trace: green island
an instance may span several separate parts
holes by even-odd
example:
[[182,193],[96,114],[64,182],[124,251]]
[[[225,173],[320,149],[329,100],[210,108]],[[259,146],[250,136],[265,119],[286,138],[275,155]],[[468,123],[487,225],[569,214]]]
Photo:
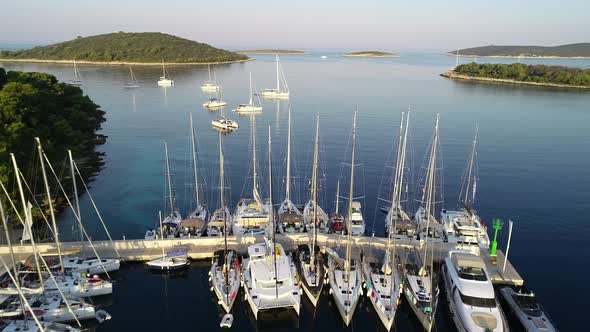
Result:
[[[13,169],[10,159],[10,153],[14,154],[17,163],[30,188],[34,191],[39,207],[36,206],[33,196],[25,189],[26,199],[31,201],[34,206],[32,213],[35,220],[40,220],[44,214],[48,214],[48,201],[43,188],[43,180],[34,138],[39,137],[44,151],[69,195],[72,189],[69,165],[66,161],[68,148],[71,150],[81,175],[87,181],[97,174],[103,165],[104,153],[96,151],[96,147],[105,143],[107,137],[98,133],[105,119],[105,112],[77,87],[60,82],[52,75],[44,73],[11,71],[7,72],[0,66],[0,180],[7,188],[10,197],[18,208],[21,209],[20,199]],[[18,222],[13,209],[2,192],[2,202],[5,212],[13,224]],[[66,201],[63,195],[54,195],[53,199],[56,209],[60,210],[66,207]],[[50,172],[48,177],[53,193],[59,193],[59,186]]]
[[193,64],[242,62],[252,60],[244,55],[216,48],[206,44],[158,32],[128,33],[122,32],[84,37],[79,37],[73,40],[45,46],[41,46],[26,50],[12,51],[0,51],[0,60],[5,61],[47,62],[70,62],[74,60],[81,63],[98,64],[161,64],[163,61],[170,64]]
[[574,43],[576,44],[571,44],[556,46],[505,46],[493,45],[463,49],[447,52],[446,54],[450,56],[477,57],[488,57],[525,58],[590,58],[590,43]]
[[521,63],[505,64],[480,64],[474,62],[460,65],[446,73],[441,74],[441,76],[453,79],[479,81],[495,83],[501,83],[522,84],[542,86],[574,88],[590,89],[590,69],[586,69],[558,66],[534,65],[529,65]]
[[398,58],[399,56],[400,55],[379,51],[362,51],[360,52],[355,52],[344,54],[342,55],[345,57],[362,57],[381,58]]
[[307,52],[299,50],[293,50],[271,49],[255,49],[253,50],[241,50],[236,52],[236,53],[241,54],[276,54],[295,55],[303,55],[308,54]]

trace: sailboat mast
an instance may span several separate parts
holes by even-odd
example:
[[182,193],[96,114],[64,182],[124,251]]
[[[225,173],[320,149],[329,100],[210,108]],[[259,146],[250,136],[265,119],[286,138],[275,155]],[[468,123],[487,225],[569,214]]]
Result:
[[[393,255],[393,251],[391,250],[392,242],[392,235],[395,231],[395,225],[393,224],[397,219],[397,212],[399,208],[399,202],[397,202],[397,192],[399,183],[401,156],[402,139],[404,119],[404,112],[402,112],[399,130],[398,141],[398,146],[397,151],[395,171],[394,182],[390,212],[390,220],[391,224],[389,225],[386,249],[392,262],[385,262],[385,264],[390,266],[391,269],[395,268],[393,264],[395,259]],[[389,256],[386,253],[385,257],[387,258]]]
[[189,113],[190,120],[191,138],[192,156],[193,162],[193,166],[195,185],[195,193],[196,197],[197,209],[201,208],[199,192],[198,177],[197,165],[196,148],[195,134],[194,130],[193,123],[192,113]]
[[471,195],[470,194],[471,183],[472,177],[471,179],[472,174],[475,157],[477,143],[478,135],[478,126],[476,125],[475,129],[474,138],[468,164],[466,178],[467,182],[464,200],[464,207],[469,210],[471,208],[469,203],[471,203],[469,199]]
[[258,201],[258,196],[259,196],[257,186],[257,172],[256,163],[257,165],[256,158],[256,130],[255,117],[251,115],[252,127],[252,141],[253,161],[252,159],[253,165],[253,191],[255,192],[254,197],[255,200],[257,200],[257,203],[261,204],[262,203]]
[[163,61],[162,64],[163,74],[163,78],[166,78],[165,70],[165,66]]
[[249,90],[250,94],[249,105],[252,106],[253,104],[253,99],[252,82],[252,75],[250,71],[249,76]]
[[271,222],[272,236],[272,245],[271,249],[273,253],[273,258],[275,286],[275,298],[279,299],[278,298],[278,274],[277,261],[276,250],[277,252],[276,243],[276,228],[274,224],[274,209],[272,203],[272,159],[271,146],[272,148],[271,139],[271,130],[269,125],[268,130],[268,151],[269,183],[269,200],[270,210],[269,217]]
[[[76,208],[77,218],[78,218],[80,223],[81,223],[81,217],[80,206],[79,202],[77,185],[76,180],[75,170],[71,150],[68,150],[68,154],[70,163],[72,182],[74,193],[74,200]],[[80,229],[80,240],[83,246],[84,240],[84,234],[81,226]]]
[[404,136],[402,149],[402,153],[400,167],[399,183],[398,190],[398,197],[397,199],[399,205],[400,203],[399,207],[401,211],[401,195],[403,187],[403,183],[405,167],[407,144],[408,131],[410,118],[410,112],[409,110],[406,116],[406,123],[404,131]]
[[280,91],[280,85],[279,68],[279,59],[278,54],[275,54],[276,58],[276,82],[277,86],[276,87],[276,92],[279,93]]
[[17,164],[16,159],[12,152],[10,155],[14,169],[17,184],[23,207],[24,214],[25,220],[24,219],[25,224],[23,225],[28,233],[34,253],[34,258],[40,283],[42,288],[44,288],[43,280],[38,258],[36,246],[32,232],[31,228],[32,222],[31,215],[25,197],[21,181],[21,176],[20,171]]
[[45,169],[45,165],[43,156],[43,152],[40,140],[37,136],[35,140],[37,144],[37,148],[40,160],[41,169],[43,177],[44,185],[47,197],[48,206],[49,206],[51,220],[57,249],[60,267],[61,272],[64,273],[64,268],[62,255],[61,250],[61,245],[59,239],[59,234],[56,222],[51,195],[51,193]]
[[315,263],[314,265],[315,257],[315,247],[317,242],[317,238],[318,218],[317,190],[317,175],[318,153],[319,127],[319,114],[316,118],[316,127],[314,149],[313,169],[312,174],[312,196],[314,212],[313,221],[314,233],[312,243],[310,263],[311,269],[312,271],[315,270]]
[[[224,275],[224,279],[227,290],[229,283],[228,276],[228,272],[229,266],[227,266],[227,258],[228,254],[227,239],[228,227],[226,211],[225,205],[224,188],[224,159],[222,141],[222,137],[221,132],[218,134],[219,138],[219,152],[220,174],[220,199],[222,215],[223,224],[224,242],[224,262],[222,270]],[[229,297],[229,291],[225,294]]]
[[290,201],[290,182],[291,178],[290,171],[290,167],[291,161],[290,163],[291,147],[291,108],[289,104],[288,113],[288,126],[287,147],[287,163],[286,184],[286,200]]
[[[7,224],[7,220],[4,211],[2,199],[2,195],[0,195],[0,218],[2,219],[2,223],[4,230],[4,231],[9,249],[10,255],[11,257],[14,274],[16,276],[18,276],[17,261],[15,258],[14,251],[10,238],[9,229]],[[16,281],[15,286],[19,287],[19,280],[17,277],[15,281]]]
[[165,161],[166,173],[167,183],[169,195],[169,200],[171,211],[170,209],[170,214],[171,216],[174,212],[174,204],[172,191],[172,187],[170,171],[170,167],[168,153],[168,149],[167,144],[164,140],[165,154]]
[[159,217],[160,229],[160,244],[162,251],[162,258],[164,258],[165,257],[165,253],[163,243],[164,238],[163,229],[162,218],[162,214],[160,210],[158,213]]
[[[436,160],[438,141],[439,118],[439,114],[437,112],[436,119],[433,141],[432,145],[428,171],[428,177],[427,184],[428,182],[426,197],[425,215],[427,219],[426,234],[427,239],[431,218],[431,214],[434,212],[433,205],[435,186]],[[426,240],[424,255],[422,271],[425,272],[427,259],[427,242]]]
[[335,213],[338,214],[339,214],[339,194],[340,182],[338,179],[337,184],[336,202]]
[[75,80],[78,81],[79,81],[78,71],[75,59],[73,61],[74,68]]
[[211,73],[210,64],[208,64],[208,70],[209,78],[209,82],[211,82]]
[[347,239],[346,262],[345,268],[346,272],[345,277],[348,284],[350,275],[351,253],[352,248],[351,244],[352,222],[352,210],[354,183],[354,175],[355,155],[356,133],[356,121],[357,111],[355,111],[353,117],[352,145],[351,160],[350,184],[349,189],[349,204],[348,211],[347,234]]

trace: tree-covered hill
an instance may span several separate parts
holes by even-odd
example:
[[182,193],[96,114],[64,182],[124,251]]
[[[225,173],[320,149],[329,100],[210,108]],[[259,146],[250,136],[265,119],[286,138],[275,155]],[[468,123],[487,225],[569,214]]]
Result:
[[522,82],[547,83],[590,87],[590,69],[584,69],[559,66],[533,65],[528,65],[520,63],[506,64],[480,64],[472,62],[467,64],[460,65],[453,70],[454,73],[471,77],[515,80],[513,81]]
[[[584,57],[590,57],[590,43],[575,43],[577,44],[572,44],[548,47],[546,46],[502,46],[494,45],[470,48],[458,50],[459,56],[486,56],[509,57]],[[456,50],[448,53],[450,55],[455,55],[457,52]]]
[[72,40],[47,46],[37,47],[28,50],[12,51],[0,51],[0,58],[51,60],[74,60],[100,62],[124,62],[155,63],[165,61],[171,63],[203,63],[226,62],[246,60],[247,56],[216,48],[206,44],[166,34],[155,32],[131,33],[119,32],[86,37],[82,37]]
[[[20,169],[36,196],[29,195],[27,190],[27,197],[35,206],[33,196],[41,204],[43,211],[47,213],[46,199],[39,164],[39,159],[35,149],[34,137],[39,137],[43,145],[43,149],[59,175],[69,174],[69,169],[64,169],[67,150],[71,149],[82,175],[86,179],[97,173],[102,165],[102,154],[94,149],[105,142],[106,137],[98,133],[105,118],[105,112],[77,87],[58,82],[55,76],[44,73],[11,71],[7,73],[0,67],[0,181],[7,187],[14,202],[19,202],[16,189],[14,171],[10,163],[10,153],[14,154]],[[1,193],[5,211],[11,216],[15,215],[5,195]],[[63,179],[64,187],[71,191],[71,178],[66,175]],[[59,205],[63,206],[64,198],[60,195],[53,197]],[[41,212],[37,209],[33,209],[34,216],[40,217]],[[57,192],[57,183],[52,181],[51,187]]]

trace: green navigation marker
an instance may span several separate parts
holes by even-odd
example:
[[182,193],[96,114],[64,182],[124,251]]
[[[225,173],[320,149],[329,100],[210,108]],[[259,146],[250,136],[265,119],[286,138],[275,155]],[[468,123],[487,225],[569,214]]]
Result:
[[490,255],[494,257],[497,256],[497,236],[499,231],[502,227],[504,223],[502,220],[498,219],[494,219],[492,225],[494,229],[494,239],[493,239],[490,251]]

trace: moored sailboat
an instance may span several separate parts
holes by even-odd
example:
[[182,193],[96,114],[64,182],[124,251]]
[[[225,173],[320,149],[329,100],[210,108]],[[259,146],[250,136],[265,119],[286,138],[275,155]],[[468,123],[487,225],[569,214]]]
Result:
[[[255,318],[258,319],[259,312],[269,310],[291,308],[299,315],[300,309],[301,293],[298,285],[296,268],[289,255],[287,255],[282,245],[276,242],[276,228],[274,224],[274,209],[270,208],[269,216],[270,226],[266,229],[271,232],[270,238],[264,237],[264,243],[258,243],[248,247],[248,258],[243,259],[244,271],[242,275],[242,281],[245,293],[245,298],[248,302]],[[269,149],[269,189],[270,205],[272,208],[272,178],[271,149],[270,126],[269,129],[268,139]]]
[[158,81],[159,82],[157,82],[159,86],[170,86],[174,85],[174,80],[171,79],[169,74],[165,68],[165,64],[166,63],[162,62],[162,75]]
[[[253,97],[255,95],[252,88],[252,75],[250,71],[249,78],[249,93],[250,97],[248,104],[239,104],[233,111],[237,113],[254,113],[261,112],[263,109],[261,105],[256,105],[255,106]],[[258,99],[258,95],[256,95],[257,97]]]
[[[414,251],[408,262],[404,267],[405,278],[403,287],[405,296],[413,311],[426,331],[431,331],[434,324],[434,317],[437,307],[439,290],[438,287],[438,275],[434,270],[434,239],[426,237],[421,244],[423,248]],[[423,218],[419,224],[420,228],[427,234],[431,227],[436,222],[433,217],[434,213],[436,180],[436,170],[438,142],[438,132],[439,116],[437,113],[435,128],[432,142],[428,167],[423,192],[423,205],[419,208],[423,210]]]
[[285,198],[278,209],[279,229],[281,232],[294,233],[294,232],[299,233],[304,231],[305,227],[302,213],[291,200],[291,125],[291,108],[289,105],[288,114],[287,145],[286,173],[285,188]]
[[83,85],[84,83],[82,80],[82,78],[79,70],[76,63],[76,61],[74,58],[73,63],[74,75],[74,79],[72,80],[67,81],[67,83],[68,85],[79,86]]
[[477,171],[477,152],[476,150],[478,138],[478,129],[476,125],[472,146],[463,178],[459,202],[461,209],[457,211],[446,210],[442,210],[441,214],[441,218],[445,235],[450,243],[472,244],[478,246],[483,249],[489,249],[490,240],[487,229],[473,207],[475,200],[478,176]]
[[140,86],[138,81],[135,76],[133,72],[132,67],[129,67],[130,73],[130,81],[125,84],[124,87],[127,88],[139,88]]
[[210,110],[218,110],[223,107],[227,105],[227,104],[228,103],[223,100],[223,95],[221,87],[220,88],[216,90],[216,96],[211,98],[206,102],[201,105],[205,108],[206,108]]
[[352,218],[353,206],[354,178],[355,147],[356,139],[356,113],[355,111],[353,120],[351,166],[350,181],[349,200],[347,224],[347,242],[345,259],[340,258],[336,252],[328,249],[328,275],[330,286],[330,290],[337,308],[346,326],[350,324],[360,297],[362,292],[361,285],[361,267],[358,260],[352,258]]
[[[318,187],[317,181],[318,161],[319,120],[319,119],[319,115],[316,120],[316,130],[315,137],[312,179],[311,187],[312,191],[311,200],[312,207],[311,220],[309,220],[310,227],[307,229],[311,234],[310,239],[311,243],[299,245],[296,258],[297,270],[301,280],[301,284],[304,291],[314,306],[317,306],[323,287],[326,274],[321,253],[317,244],[317,235],[320,229],[321,222],[320,217],[320,211],[323,213],[317,204],[318,199],[317,195]],[[325,216],[325,220],[327,223],[327,216]]]
[[210,64],[207,64],[208,68],[209,79],[202,84],[201,89],[206,92],[214,92],[218,91],[220,87],[216,84],[216,81],[212,81],[211,76],[211,71]]

